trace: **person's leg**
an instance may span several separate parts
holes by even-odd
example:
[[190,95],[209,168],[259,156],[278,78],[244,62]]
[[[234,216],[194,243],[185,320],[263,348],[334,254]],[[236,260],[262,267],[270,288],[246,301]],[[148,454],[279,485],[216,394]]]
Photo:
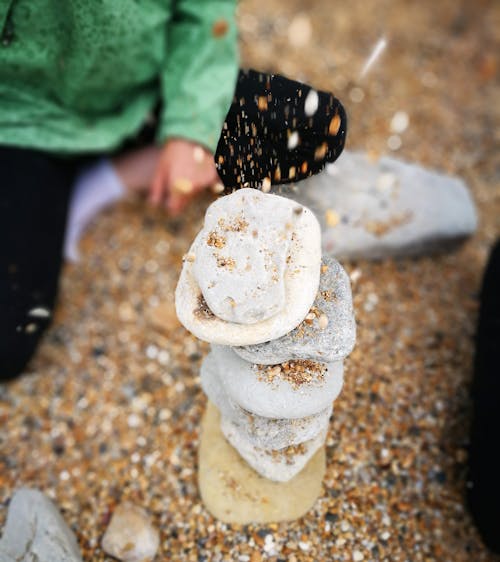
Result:
[[64,248],[64,258],[75,262],[79,260],[78,244],[83,233],[94,218],[101,212],[125,197],[127,193],[143,193],[147,192],[160,156],[160,147],[151,144],[144,146],[132,147],[115,155],[92,162],[80,170],[75,182],[69,207],[68,218]]
[[500,426],[500,254],[500,239],[492,250],[483,281],[478,326],[476,337],[476,349],[472,395],[474,411],[473,415],[469,456],[469,477],[470,487],[467,492],[469,508],[485,543],[492,550],[500,554],[500,492],[499,465],[496,459],[498,438]]
[[0,146],[0,273],[0,379],[9,379],[21,373],[33,354],[43,332],[50,322],[58,285],[67,208],[74,171],[70,161],[49,156],[35,151]]
[[263,185],[279,184],[297,181],[321,171],[326,163],[335,161],[342,151],[345,141],[347,122],[345,111],[340,103],[332,94],[315,90],[304,84],[276,75],[265,74],[250,70],[240,71],[233,102],[226,119],[217,148],[215,158],[219,173],[227,191],[243,187],[259,188]]

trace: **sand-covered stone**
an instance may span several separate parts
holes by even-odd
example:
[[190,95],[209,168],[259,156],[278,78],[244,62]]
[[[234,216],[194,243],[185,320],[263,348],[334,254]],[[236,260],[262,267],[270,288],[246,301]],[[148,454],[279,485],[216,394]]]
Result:
[[313,455],[324,443],[326,435],[326,428],[313,438],[297,445],[291,445],[278,449],[265,449],[255,445],[248,439],[247,434],[226,418],[221,418],[221,431],[228,441],[255,471],[264,477],[277,482],[286,482],[298,474]]
[[299,217],[294,211],[298,206],[289,201],[266,195],[259,191],[243,189],[233,195],[220,198],[210,206],[206,213],[203,228],[191,250],[194,254],[193,273],[207,305],[214,315],[229,322],[251,324],[271,318],[285,307],[285,268],[296,221]]
[[[227,345],[251,345],[280,337],[296,327],[307,315],[316,295],[319,284],[321,257],[320,225],[310,210],[287,199],[250,189],[242,189],[212,204],[207,211],[211,227],[200,232],[186,255],[176,291],[176,310],[181,323],[197,337],[205,341]],[[277,288],[282,284],[284,299],[279,290],[270,293],[277,296],[277,307],[267,299],[267,290],[260,291],[260,274],[267,266],[272,277],[265,277],[265,287],[275,283]],[[222,251],[228,243],[220,240],[222,230],[211,236],[213,224],[222,221],[230,229],[226,234],[226,239],[231,234],[231,252],[225,256]],[[274,215],[281,220],[272,222],[273,235],[290,241],[280,245],[272,244],[264,234],[267,222]],[[223,200],[229,210],[225,216],[217,212],[212,216],[212,208]],[[266,207],[266,220],[258,219],[258,208],[263,203]],[[269,318],[266,310],[269,306],[273,314]],[[251,261],[261,253],[255,265]],[[211,266],[205,265],[210,254]],[[241,230],[233,233],[231,225]],[[283,255],[277,256],[284,248],[288,249]],[[211,292],[212,283],[218,292]],[[207,245],[210,239],[215,246]],[[247,207],[253,211],[246,214]],[[237,239],[244,234],[245,239]]]
[[6,522],[0,542],[0,562],[83,562],[76,539],[58,510],[50,500],[39,490],[23,488],[15,492],[10,503]]
[[324,364],[307,361],[288,362],[275,366],[260,366],[246,362],[229,347],[212,345],[212,353],[218,365],[218,372],[222,383],[230,399],[246,410],[263,417],[292,419],[310,416],[328,408],[340,392],[343,382],[343,362]]
[[199,454],[199,468],[198,477],[200,492],[205,505],[212,515],[225,522],[242,524],[253,523],[267,523],[296,520],[310,510],[321,493],[325,467],[325,456],[324,447],[320,447],[303,469],[293,478],[286,483],[275,482],[262,477],[249,466],[221,434],[219,412],[210,402],[203,418]]
[[284,190],[287,195],[312,209],[322,224],[323,234],[323,251],[340,259],[362,258],[367,259],[379,259],[392,256],[399,257],[423,254],[439,250],[445,250],[469,237],[477,229],[477,217],[473,201],[466,185],[462,179],[434,171],[390,157],[383,157],[375,161],[366,154],[344,151],[342,157],[326,171],[305,180],[294,191]]
[[232,423],[238,431],[242,432],[252,445],[265,449],[280,449],[291,445],[295,445],[309,440],[327,428],[332,411],[332,405],[318,413],[304,418],[285,419],[269,418],[256,415],[244,409],[233,401],[228,395],[221,383],[218,371],[218,366],[211,352],[203,361],[200,373],[202,388],[210,400],[218,409],[223,417]]
[[308,359],[316,361],[331,362],[340,360],[347,356],[353,349],[356,337],[356,326],[353,308],[352,295],[349,277],[341,265],[334,258],[325,256],[322,264],[319,289],[308,317],[296,328],[284,336],[275,340],[256,345],[234,348],[235,352],[248,362],[264,364],[275,364],[294,359]]

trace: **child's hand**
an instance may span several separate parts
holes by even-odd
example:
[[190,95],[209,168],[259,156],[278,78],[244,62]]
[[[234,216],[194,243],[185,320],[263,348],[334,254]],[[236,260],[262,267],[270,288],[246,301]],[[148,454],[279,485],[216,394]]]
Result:
[[155,205],[164,204],[168,211],[174,215],[180,212],[197,192],[220,183],[220,179],[218,175],[212,154],[205,148],[198,144],[184,139],[170,139],[165,145],[161,153],[153,178],[150,189],[150,202]]

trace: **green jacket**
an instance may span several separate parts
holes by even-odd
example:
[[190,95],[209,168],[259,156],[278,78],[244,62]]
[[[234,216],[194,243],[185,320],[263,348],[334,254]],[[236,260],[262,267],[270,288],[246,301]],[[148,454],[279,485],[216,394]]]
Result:
[[235,0],[0,0],[0,144],[41,149],[52,152],[69,154],[106,151],[114,148],[138,130],[156,103],[162,101],[158,138],[159,143],[170,137],[181,137],[196,141],[215,151],[223,121],[233,96],[238,66],[236,28],[234,18]]

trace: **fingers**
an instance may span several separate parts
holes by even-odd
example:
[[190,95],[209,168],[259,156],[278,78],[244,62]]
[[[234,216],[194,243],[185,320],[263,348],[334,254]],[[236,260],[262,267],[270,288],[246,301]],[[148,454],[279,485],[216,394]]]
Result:
[[164,180],[161,168],[159,168],[155,173],[152,180],[150,189],[149,200],[153,206],[157,206],[161,204],[164,197]]
[[186,206],[190,202],[191,197],[184,195],[180,195],[171,193],[167,199],[166,206],[167,211],[173,216],[177,216]]

